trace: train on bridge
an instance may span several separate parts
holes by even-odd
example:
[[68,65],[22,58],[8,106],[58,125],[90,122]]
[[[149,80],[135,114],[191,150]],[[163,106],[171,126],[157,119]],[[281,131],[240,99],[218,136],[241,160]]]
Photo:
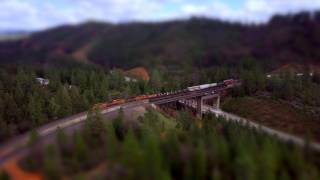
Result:
[[162,93],[153,94],[147,95],[143,95],[132,97],[125,99],[124,98],[112,100],[111,102],[107,102],[95,104],[93,107],[95,109],[97,108],[102,109],[106,109],[111,107],[128,103],[138,101],[148,100],[153,98],[179,94],[191,92],[205,89],[210,88],[215,88],[213,87],[221,88],[225,88],[225,89],[233,87],[241,83],[239,82],[241,81],[233,79],[229,79],[227,80],[222,81],[224,82],[217,83],[205,84],[196,86],[188,87],[185,89],[178,91]]

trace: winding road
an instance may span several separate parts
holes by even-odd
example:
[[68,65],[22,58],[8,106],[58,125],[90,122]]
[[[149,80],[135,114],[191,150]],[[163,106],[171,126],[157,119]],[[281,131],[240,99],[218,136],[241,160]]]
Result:
[[[54,142],[56,135],[58,129],[60,128],[64,130],[68,134],[70,134],[76,130],[81,128],[84,124],[85,120],[87,117],[87,112],[83,112],[66,118],[61,119],[45,125],[37,129],[37,131],[40,137],[41,142],[45,144],[49,144]],[[27,144],[30,136],[30,132],[25,134],[18,136],[8,141],[0,146],[0,169],[7,161],[11,159],[15,159],[24,155],[29,151]],[[125,115],[132,117],[134,112],[136,108],[144,107],[149,105],[149,103],[146,99],[145,101],[138,101],[129,103],[122,105],[116,106],[106,109],[101,112],[106,119],[113,119],[118,115],[118,111],[122,108]]]

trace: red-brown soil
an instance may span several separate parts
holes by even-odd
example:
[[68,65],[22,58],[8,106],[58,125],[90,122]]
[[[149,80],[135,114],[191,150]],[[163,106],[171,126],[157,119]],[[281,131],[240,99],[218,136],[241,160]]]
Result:
[[140,78],[147,81],[150,79],[148,71],[143,67],[138,67],[131,69],[125,72],[126,75],[136,78]]
[[13,159],[5,163],[1,168],[6,171],[9,175],[11,180],[41,180],[45,178],[41,175],[42,174],[31,172],[29,172],[25,171],[18,166],[17,162],[19,161],[17,159]]

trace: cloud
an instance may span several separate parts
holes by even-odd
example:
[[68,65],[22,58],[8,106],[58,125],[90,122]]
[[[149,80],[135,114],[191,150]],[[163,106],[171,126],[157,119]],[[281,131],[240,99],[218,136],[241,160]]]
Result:
[[235,21],[248,22],[265,22],[269,20],[272,15],[277,14],[284,14],[297,12],[301,11],[306,10],[312,11],[320,9],[320,0],[244,0],[241,7],[236,9],[231,6],[225,1],[221,0],[213,1],[205,6],[201,6],[194,4],[190,5],[190,4],[183,6],[183,12],[186,14],[198,15],[202,15]]
[[44,0],[0,0],[0,29],[41,29],[62,24],[77,23],[89,20],[95,20],[116,22],[139,21],[158,21],[179,18],[185,18],[193,15],[215,17],[233,21],[252,22],[266,22],[274,13],[281,13],[296,12],[302,10],[313,10],[320,9],[320,0],[241,0],[241,3],[235,5],[233,0],[154,0]]

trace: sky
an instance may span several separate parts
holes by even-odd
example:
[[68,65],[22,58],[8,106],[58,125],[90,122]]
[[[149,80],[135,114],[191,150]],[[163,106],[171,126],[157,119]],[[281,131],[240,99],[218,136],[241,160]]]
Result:
[[320,9],[320,0],[0,0],[0,30],[39,30],[52,27],[63,24],[75,24],[87,21],[104,21],[116,23],[135,21],[151,21],[153,22],[188,18],[192,16],[202,16],[222,19],[230,21],[240,21],[246,23],[260,23],[267,22],[273,14],[284,14],[298,12],[304,10],[308,10],[312,11]]

